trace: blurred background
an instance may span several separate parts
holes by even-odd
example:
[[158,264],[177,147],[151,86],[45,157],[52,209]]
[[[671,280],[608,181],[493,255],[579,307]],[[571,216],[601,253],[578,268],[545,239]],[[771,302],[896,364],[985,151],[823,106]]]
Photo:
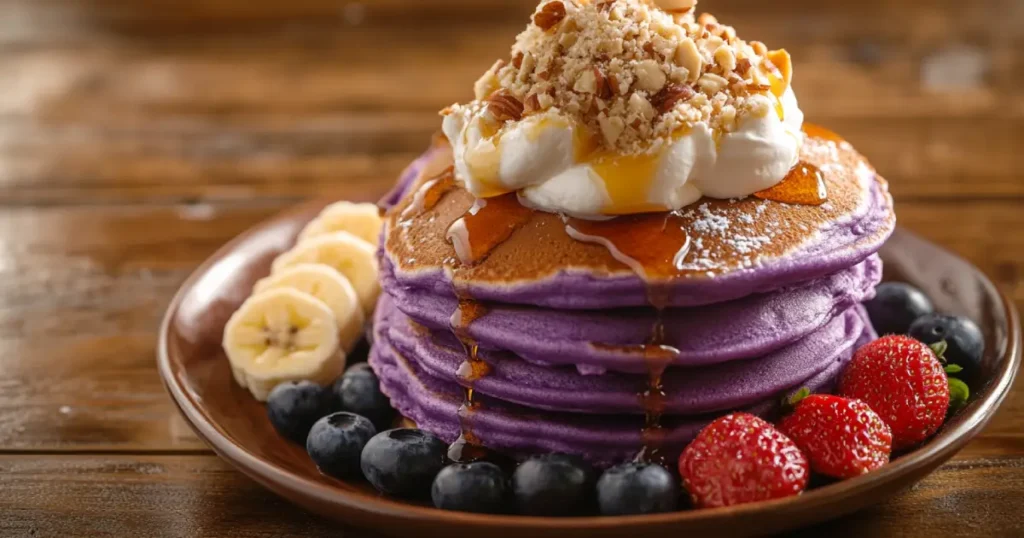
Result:
[[[0,14],[0,133],[0,183],[19,201],[40,201],[73,190],[84,198],[148,199],[187,196],[218,200],[271,196],[311,196],[347,191],[350,184],[375,190],[420,151],[439,124],[436,110],[471,95],[471,84],[496,58],[505,56],[538,0],[2,0]],[[823,123],[850,139],[892,181],[895,194],[906,200],[1022,197],[1020,136],[1024,104],[1024,3],[1019,0],[773,0],[701,0],[697,10],[713,12],[743,35],[793,53],[797,95],[810,121]],[[922,217],[907,205],[902,215],[910,225]],[[956,219],[972,220],[959,206]]]

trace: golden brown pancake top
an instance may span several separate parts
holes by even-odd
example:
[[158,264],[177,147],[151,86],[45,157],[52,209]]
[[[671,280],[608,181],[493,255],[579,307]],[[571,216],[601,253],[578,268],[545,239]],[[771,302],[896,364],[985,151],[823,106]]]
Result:
[[[670,224],[680,226],[690,241],[689,250],[675,276],[682,278],[708,278],[759,264],[760,260],[782,257],[810,244],[819,229],[868,209],[872,180],[885,192],[888,184],[872,170],[866,159],[838,137],[824,129],[807,126],[808,137],[801,151],[801,161],[821,170],[828,197],[823,205],[806,205],[777,202],[752,196],[737,200],[702,199],[676,212]],[[446,192],[432,208],[407,210],[424,184],[442,174],[452,163],[451,147],[441,143],[433,152],[408,192],[387,217],[386,251],[400,273],[433,270],[446,266],[458,269],[458,280],[496,284],[539,280],[564,270],[586,272],[599,276],[618,276],[635,272],[602,245],[576,240],[567,233],[565,219],[562,215],[534,211],[479,262],[468,264],[460,263],[453,246],[446,237],[450,226],[469,211],[475,200],[471,194],[457,185]],[[649,226],[634,226],[617,238],[626,249],[641,253],[645,249],[662,248],[666,240]],[[628,218],[616,218],[611,226],[630,226]],[[891,201],[887,201],[888,218],[893,219]]]

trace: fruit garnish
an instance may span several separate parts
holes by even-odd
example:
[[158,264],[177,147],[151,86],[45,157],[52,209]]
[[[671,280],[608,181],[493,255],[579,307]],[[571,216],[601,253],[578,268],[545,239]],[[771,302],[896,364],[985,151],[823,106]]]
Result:
[[402,428],[382,432],[373,437],[362,450],[360,464],[364,476],[379,492],[398,497],[420,499],[429,498],[432,483],[440,470],[444,467],[447,447],[444,442],[432,434],[423,430]]
[[596,478],[593,468],[579,457],[561,454],[548,454],[530,458],[520,465],[513,474],[512,485],[518,511],[525,515],[556,517],[582,515],[588,513],[592,508]]
[[933,314],[929,314],[917,319],[910,327],[908,332],[910,336],[927,344],[945,342],[944,357],[947,363],[956,365],[962,368],[962,378],[971,381],[978,381],[980,377],[984,353],[984,336],[976,323],[964,317]]
[[313,237],[324,235],[339,231],[346,231],[374,246],[378,243],[383,226],[379,208],[375,204],[365,203],[354,203],[346,201],[339,201],[328,206],[312,221],[304,227],[299,236],[300,241]]
[[952,414],[966,406],[970,396],[970,391],[968,385],[960,379],[949,377],[950,400],[948,412]]
[[267,400],[267,411],[270,422],[283,437],[300,444],[305,444],[311,428],[319,419],[331,412],[331,398],[329,392],[318,384],[307,381],[281,383],[271,391]]
[[703,429],[680,456],[679,470],[684,485],[696,507],[703,508],[727,506],[780,498],[799,494],[807,487],[810,473],[808,460],[795,443],[769,423],[755,416],[744,413],[734,413],[718,419]]
[[597,495],[600,512],[604,515],[637,515],[670,512],[677,508],[678,486],[671,473],[660,465],[638,462],[627,462],[606,470],[597,483]]
[[500,467],[490,462],[474,462],[472,463],[456,463],[442,469],[433,482],[431,495],[434,506],[440,509],[479,513],[489,513],[493,514],[507,512],[510,505],[508,481]]
[[305,444],[309,456],[323,473],[338,478],[358,477],[360,473],[360,459],[362,450],[371,438],[377,434],[377,430],[367,418],[356,414],[345,412],[337,412],[322,418],[315,423],[310,431]]
[[[239,385],[248,389],[258,401],[266,401],[271,391],[282,382],[308,380],[322,386],[333,382],[345,367],[345,352],[341,349],[337,318],[329,307],[317,298],[293,289],[278,288],[264,291],[247,299],[231,317],[224,328],[223,347],[231,365],[233,376]],[[312,419],[319,419],[324,413]]]
[[345,353],[351,352],[362,339],[366,318],[355,290],[347,279],[335,269],[323,264],[299,264],[294,266],[285,268],[259,281],[254,285],[253,292],[255,296],[272,289],[292,289],[312,296],[324,303],[334,314],[338,325],[339,343]]
[[290,266],[309,263],[326,265],[334,269],[347,278],[357,295],[365,313],[369,314],[373,312],[380,292],[379,272],[375,246],[346,231],[340,231],[308,238],[299,242],[295,247],[277,257],[272,263],[272,272],[277,273]]
[[778,427],[808,456],[812,471],[831,477],[843,479],[855,477],[879,468],[889,462],[892,440],[890,429],[874,411],[862,401],[829,395],[814,394],[796,401],[793,412],[784,417]]
[[920,317],[933,312],[934,308],[928,297],[918,289],[908,284],[900,282],[884,282],[875,288],[876,296],[864,304],[874,328],[881,334],[906,334],[912,323]]
[[890,427],[892,434],[892,450],[896,452],[910,448],[933,436],[944,421],[950,404],[950,390],[948,378],[936,353],[924,343],[906,336],[887,335],[858,349],[841,378],[838,393],[844,397],[862,400]]
[[358,414],[370,419],[378,430],[382,431],[389,428],[394,418],[395,413],[386,395],[381,391],[378,378],[368,364],[363,363],[352,366],[337,381],[332,388],[334,396],[341,410]]

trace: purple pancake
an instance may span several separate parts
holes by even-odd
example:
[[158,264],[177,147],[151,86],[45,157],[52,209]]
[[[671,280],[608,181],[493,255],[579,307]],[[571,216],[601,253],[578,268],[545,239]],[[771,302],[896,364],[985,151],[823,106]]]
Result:
[[[419,426],[438,435],[448,442],[454,441],[460,434],[460,420],[466,423],[486,447],[518,457],[547,452],[578,454],[599,465],[604,466],[632,458],[644,447],[643,416],[584,414],[546,411],[506,402],[492,397],[480,396],[478,410],[459,418],[465,392],[460,386],[429,375],[416,363],[399,353],[385,341],[385,335],[375,328],[378,340],[371,352],[370,363],[381,380],[382,389],[391,400],[393,406]],[[807,387],[816,392],[830,391],[855,349],[876,337],[860,307],[855,310],[864,321],[864,332],[856,342],[823,371],[742,410],[767,417],[775,412],[782,396],[800,387]],[[702,427],[722,413],[707,415],[665,417],[662,422],[664,434],[659,443],[661,449],[670,457],[678,454]]]
[[[751,405],[820,373],[847,351],[864,331],[863,322],[855,309],[850,309],[798,342],[760,358],[706,367],[688,368],[670,367],[664,372],[665,414],[696,415]],[[483,351],[478,356],[490,365],[491,372],[471,384],[477,393],[538,409],[581,413],[628,414],[644,414],[644,406],[639,394],[647,389],[648,374],[614,374],[582,376],[572,367],[553,368],[527,363],[509,352]],[[468,384],[459,380],[456,373],[466,357],[462,346],[450,333],[441,331],[427,336],[411,327],[409,319],[385,299],[378,306],[377,331],[383,342],[420,367],[423,372],[447,383]]]
[[[665,331],[664,343],[681,351],[672,364],[684,366],[707,365],[764,355],[796,341],[819,329],[840,313],[872,297],[882,272],[881,263],[877,256],[872,256],[860,264],[827,277],[765,294],[757,294],[723,303],[691,308],[668,309],[662,315]],[[595,310],[553,310],[520,305],[489,303],[486,314],[468,327],[468,334],[484,349],[511,351],[526,361],[544,365],[576,365],[582,374],[600,374],[607,370],[642,374],[647,369],[636,354],[622,348],[646,343],[656,322],[656,312],[650,308]],[[458,308],[456,299],[449,294],[431,295],[398,285],[390,271],[390,264],[384,263],[382,279],[385,294],[390,294],[396,306],[415,321],[433,330],[450,332],[450,317]],[[609,346],[594,346],[595,341]]]

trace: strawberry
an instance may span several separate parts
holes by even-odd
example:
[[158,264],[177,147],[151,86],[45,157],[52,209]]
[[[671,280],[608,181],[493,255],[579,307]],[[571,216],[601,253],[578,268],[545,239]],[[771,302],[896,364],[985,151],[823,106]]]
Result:
[[807,459],[797,446],[768,422],[747,413],[735,413],[717,419],[702,430],[680,456],[679,470],[684,485],[696,507],[720,507],[785,497],[800,494],[807,486],[810,473]]
[[950,404],[949,381],[940,360],[929,346],[909,337],[898,335],[887,335],[859,349],[841,377],[838,392],[842,396],[861,400],[873,409],[891,429],[893,452],[913,447],[933,435],[943,423]]
[[794,410],[780,422],[779,429],[793,440],[808,457],[813,471],[826,476],[843,479],[852,478],[879,468],[888,463],[891,451],[892,435],[889,428],[871,408],[862,401],[835,396],[815,394],[796,401]]

